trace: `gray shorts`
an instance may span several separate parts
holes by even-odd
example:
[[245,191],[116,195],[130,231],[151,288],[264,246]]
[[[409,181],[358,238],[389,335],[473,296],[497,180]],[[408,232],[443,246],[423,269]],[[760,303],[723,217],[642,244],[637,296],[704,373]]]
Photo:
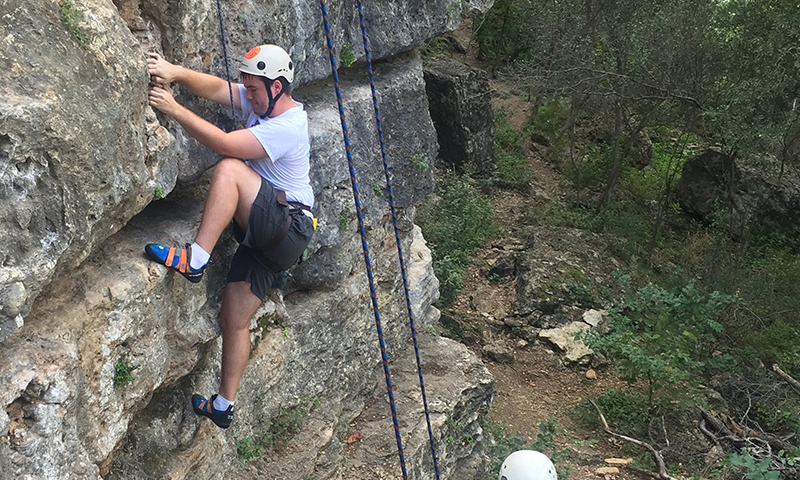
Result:
[[[263,301],[271,288],[279,272],[289,268],[300,258],[310,241],[314,231],[312,219],[300,210],[278,204],[276,191],[271,184],[262,178],[262,183],[257,196],[251,207],[248,229],[244,231],[234,220],[233,225],[234,237],[240,244],[233,258],[227,277],[227,283],[245,281],[251,284],[251,291]],[[285,237],[281,242],[267,250],[256,248],[261,245],[267,245],[275,236],[288,215],[292,217],[291,225]]]

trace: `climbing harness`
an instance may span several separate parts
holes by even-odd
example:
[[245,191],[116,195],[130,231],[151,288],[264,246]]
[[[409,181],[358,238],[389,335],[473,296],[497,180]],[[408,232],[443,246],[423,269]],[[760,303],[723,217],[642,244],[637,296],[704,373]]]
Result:
[[[358,190],[355,171],[336,64],[331,32],[325,0],[320,0],[335,89],[341,121],[353,192],[366,267],[384,369],[403,478],[407,480],[407,474],[391,379],[375,289],[373,276]],[[391,187],[391,179],[388,166],[375,86],[370,49],[364,20],[362,2],[357,0],[358,10],[366,56],[370,83],[383,164],[395,234],[399,260],[416,359],[430,443],[436,478],[439,479],[439,472],[422,371],[413,313],[410,297],[393,195]]]
[[217,7],[220,30],[221,41],[223,50],[223,55],[229,91],[232,114],[231,121],[231,127],[230,131],[236,130],[236,118],[235,107],[233,97],[232,85],[228,59],[222,14],[221,7],[221,1],[217,0]]
[[422,398],[429,436],[429,439],[436,479],[440,479],[438,463],[429,412],[417,338],[414,317],[410,297],[406,271],[396,213],[389,169],[386,154],[385,143],[383,135],[373,71],[370,48],[366,30],[362,4],[361,0],[357,0],[357,4],[362,35],[363,40],[375,115],[377,128],[389,202],[393,224],[401,273],[414,348]]

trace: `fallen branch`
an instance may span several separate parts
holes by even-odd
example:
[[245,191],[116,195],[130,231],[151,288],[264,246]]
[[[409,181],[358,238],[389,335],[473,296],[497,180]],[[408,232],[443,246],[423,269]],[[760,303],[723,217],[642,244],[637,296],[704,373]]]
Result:
[[608,434],[634,444],[645,448],[649,450],[653,456],[655,460],[659,470],[658,474],[652,474],[662,480],[677,480],[666,472],[666,466],[661,453],[649,444],[640,440],[617,433],[611,430],[603,414],[597,404],[592,399],[590,402],[597,412],[604,427],[604,429]]
[[714,437],[719,441],[724,440],[729,441],[738,449],[752,443],[755,438],[768,443],[773,450],[786,450],[792,447],[787,440],[768,433],[754,430],[744,425],[738,424],[728,417],[723,415],[727,421],[728,425],[708,410],[701,408],[700,410],[703,417],[714,430],[722,435]]
[[791,385],[793,389],[800,393],[800,382],[792,377],[787,373],[780,368],[778,364],[773,364],[772,368],[777,374]]

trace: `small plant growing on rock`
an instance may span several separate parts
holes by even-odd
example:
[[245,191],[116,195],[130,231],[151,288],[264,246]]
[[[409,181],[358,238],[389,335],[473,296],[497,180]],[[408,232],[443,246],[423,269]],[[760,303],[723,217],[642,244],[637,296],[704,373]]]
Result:
[[65,0],[60,4],[61,18],[62,22],[67,29],[77,41],[82,48],[88,49],[89,43],[89,38],[80,32],[78,24],[82,14],[79,8],[75,5],[74,0]]
[[343,45],[340,54],[340,64],[346,67],[350,67],[356,60],[354,53],[350,44],[348,43]]
[[166,193],[163,187],[159,186],[156,186],[154,190],[154,200],[158,200],[162,199],[166,197]]
[[349,221],[349,212],[347,208],[343,208],[339,215],[338,229],[340,233],[344,233],[347,229]]
[[263,446],[256,443],[250,438],[246,438],[236,442],[237,451],[240,459],[245,460],[251,460],[257,458],[261,456],[264,450]]
[[133,382],[134,380],[132,373],[137,367],[131,365],[130,360],[125,357],[119,359],[114,368],[113,384],[115,389],[117,388],[121,388]]
[[411,160],[416,167],[421,170],[426,170],[430,168],[429,164],[424,160],[426,159],[425,155],[421,153],[416,154],[412,155]]

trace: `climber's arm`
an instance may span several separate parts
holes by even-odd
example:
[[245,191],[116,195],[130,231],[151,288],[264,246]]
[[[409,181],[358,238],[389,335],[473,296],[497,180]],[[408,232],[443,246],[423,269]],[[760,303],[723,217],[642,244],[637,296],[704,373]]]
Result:
[[[179,65],[172,64],[164,59],[157,53],[151,52],[147,61],[148,65],[148,71],[152,77],[154,83],[164,85],[177,81],[186,86],[193,94],[226,106],[230,106],[230,92],[228,82],[215,76],[195,71]],[[234,84],[232,90],[235,108],[241,108],[241,103],[239,97],[239,90]]]
[[149,98],[149,104],[164,113],[176,119],[190,135],[204,145],[221,155],[234,158],[247,159],[258,158],[268,156],[262,145],[248,129],[242,129],[229,132],[224,131],[199,116],[177,102],[172,95],[169,90],[156,86],[150,89]]

